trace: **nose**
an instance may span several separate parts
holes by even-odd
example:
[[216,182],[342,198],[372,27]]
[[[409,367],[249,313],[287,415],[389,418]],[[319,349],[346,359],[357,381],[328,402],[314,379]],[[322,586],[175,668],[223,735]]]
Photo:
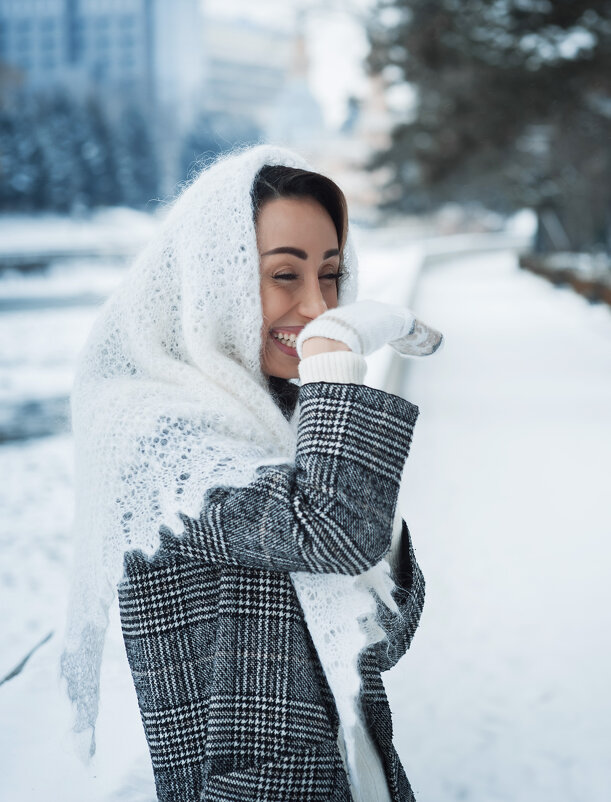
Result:
[[300,314],[307,318],[313,319],[323,313],[328,308],[322,292],[319,280],[317,274],[304,282],[298,305],[298,309]]

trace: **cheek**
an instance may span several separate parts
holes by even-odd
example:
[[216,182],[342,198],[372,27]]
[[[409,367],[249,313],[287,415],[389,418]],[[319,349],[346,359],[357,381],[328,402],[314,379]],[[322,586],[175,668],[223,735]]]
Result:
[[261,286],[261,302],[264,327],[281,318],[291,306],[290,298],[290,294],[277,287]]
[[333,285],[328,287],[323,290],[323,295],[326,304],[328,308],[333,308],[337,307],[338,303],[338,295],[337,286]]
[[264,323],[269,317],[270,309],[272,306],[272,298],[268,288],[265,285],[261,284],[260,289],[260,295],[262,312]]

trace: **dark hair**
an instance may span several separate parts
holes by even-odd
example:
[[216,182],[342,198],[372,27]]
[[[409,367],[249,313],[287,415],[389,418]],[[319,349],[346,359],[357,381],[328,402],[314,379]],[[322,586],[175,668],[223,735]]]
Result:
[[348,226],[347,203],[343,192],[331,179],[321,174],[301,169],[284,166],[264,165],[258,173],[253,184],[252,192],[254,217],[256,222],[260,208],[268,200],[278,198],[313,198],[327,211],[333,222],[337,232],[340,253],[342,253],[345,244]]

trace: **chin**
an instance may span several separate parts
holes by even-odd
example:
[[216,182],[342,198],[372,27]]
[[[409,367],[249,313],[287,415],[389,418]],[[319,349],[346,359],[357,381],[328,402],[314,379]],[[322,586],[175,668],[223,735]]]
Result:
[[265,357],[262,361],[262,372],[266,375],[284,379],[295,378],[299,378],[298,365],[300,360],[288,357],[286,361],[276,353],[266,350]]
[[262,367],[262,372],[267,376],[273,376],[277,378],[287,379],[292,378],[298,378],[299,376],[297,365],[296,367],[289,366],[267,365],[265,363]]
[[297,369],[292,370],[288,369],[283,369],[272,369],[269,375],[272,375],[278,378],[287,379],[298,378],[298,373]]

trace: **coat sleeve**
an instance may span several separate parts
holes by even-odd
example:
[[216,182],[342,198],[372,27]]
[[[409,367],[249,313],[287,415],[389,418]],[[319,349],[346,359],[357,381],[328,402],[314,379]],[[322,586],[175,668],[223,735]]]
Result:
[[409,452],[414,425],[419,413],[418,407],[398,396],[365,385],[322,382],[305,383],[299,390],[299,415],[295,463],[260,467],[260,477],[244,487],[217,486],[207,491],[199,518],[193,518],[180,514],[186,532],[177,536],[165,526],[160,528],[161,550],[209,562],[244,566],[275,571],[359,574],[376,564],[389,549],[394,515],[403,467]]
[[386,671],[393,667],[405,653],[410,646],[421,616],[425,597],[425,580],[416,559],[409,530],[406,523],[402,521],[401,537],[391,574],[397,586],[391,593],[399,609],[398,613],[392,611],[380,602],[377,603],[378,621],[387,633],[387,638],[376,643],[371,647],[375,653],[379,671]]

